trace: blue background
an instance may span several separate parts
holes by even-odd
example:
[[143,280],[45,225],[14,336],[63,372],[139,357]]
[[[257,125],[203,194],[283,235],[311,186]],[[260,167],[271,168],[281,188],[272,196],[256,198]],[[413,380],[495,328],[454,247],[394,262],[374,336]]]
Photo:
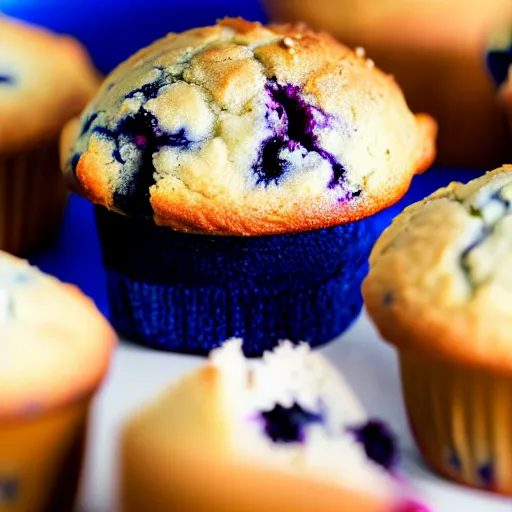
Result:
[[194,27],[214,24],[217,19],[227,16],[240,16],[255,21],[266,21],[263,10],[257,0],[236,1],[232,0],[53,0],[2,0],[0,9],[6,14],[21,18],[34,23],[46,26],[59,33],[67,33],[76,37],[86,45],[98,68],[104,73],[109,72],[113,67],[144,46],[172,31],[182,31]]
[[[87,46],[98,68],[105,73],[138,49],[171,31],[180,31],[191,27],[211,24],[225,16],[242,16],[248,19],[265,21],[263,10],[256,0],[239,1],[147,0],[71,0],[3,0],[2,12],[51,28],[57,32],[73,34]],[[83,199],[73,195],[70,200],[61,231],[56,241],[44,250],[32,256],[30,261],[65,281],[75,283],[94,299],[101,310],[108,315],[104,273],[101,264],[101,255],[93,217],[92,205]],[[477,176],[479,171],[471,170],[434,168],[423,175],[415,178],[410,191],[400,203],[377,215],[380,229],[384,229],[405,206],[422,198],[453,180],[466,181]]]

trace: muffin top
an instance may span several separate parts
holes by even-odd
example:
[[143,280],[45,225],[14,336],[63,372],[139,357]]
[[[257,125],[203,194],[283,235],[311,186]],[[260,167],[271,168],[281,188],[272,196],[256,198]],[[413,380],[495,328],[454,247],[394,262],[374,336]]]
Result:
[[0,418],[21,415],[31,416],[49,408],[57,407],[78,398],[85,398],[101,380],[107,369],[111,352],[116,338],[114,332],[89,299],[73,286],[61,283],[56,279],[44,274],[24,261],[0,251],[0,390]]
[[29,25],[0,14],[0,153],[16,151],[22,148],[31,147],[50,140],[57,140],[62,129],[66,122],[80,113],[97,90],[100,84],[100,79],[81,45],[71,38],[56,35],[41,28]]
[[369,313],[383,337],[403,349],[419,350],[432,357],[500,371],[510,371],[512,367],[512,315],[510,305],[512,301],[512,172],[512,166],[506,165],[466,184],[454,183],[406,209],[382,235],[375,246],[370,259],[371,269],[363,285],[363,292]]
[[337,486],[353,488],[387,495],[394,487],[386,471],[396,462],[394,439],[384,425],[375,421],[370,422],[350,388],[320,354],[312,352],[306,344],[295,346],[285,341],[272,352],[266,352],[262,360],[246,360],[241,349],[242,341],[233,339],[214,351],[206,364],[174,385],[167,393],[132,420],[126,431],[127,443],[142,443],[147,447],[146,456],[158,452],[156,458],[197,457],[210,461],[214,459],[219,466],[233,464],[241,471],[249,466],[256,466],[274,472],[276,478],[281,473]]
[[166,36],[119,66],[106,80],[98,95],[79,119],[69,124],[62,137],[62,162],[74,188],[92,201],[132,217],[153,218],[157,224],[188,232],[227,235],[263,235],[323,228],[363,218],[398,200],[405,192],[413,175],[426,169],[434,157],[435,122],[427,116],[413,116],[393,78],[379,71],[360,49],[355,53],[325,34],[318,34],[300,26],[264,26],[239,19],[225,19],[217,25]]

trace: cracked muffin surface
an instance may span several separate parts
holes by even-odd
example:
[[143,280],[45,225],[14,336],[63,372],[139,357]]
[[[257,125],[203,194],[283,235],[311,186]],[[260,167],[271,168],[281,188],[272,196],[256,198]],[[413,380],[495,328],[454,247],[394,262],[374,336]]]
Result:
[[506,165],[466,184],[453,183],[420,202],[405,209],[382,235],[374,248],[370,260],[371,270],[363,285],[363,293],[368,310],[383,337],[403,349],[415,348],[435,357],[452,359],[462,363],[498,370],[511,370],[512,358],[510,348],[512,283],[512,165]]
[[213,234],[264,235],[323,228],[363,218],[397,201],[407,189],[414,174],[425,170],[434,158],[435,121],[425,115],[414,116],[408,108],[402,93],[392,78],[379,71],[361,51],[354,52],[325,34],[318,34],[299,26],[264,26],[239,19],[227,19],[214,26],[169,35],[130,58],[107,78],[100,92],[79,119],[69,124],[63,135],[63,166],[75,189],[94,202],[133,217],[153,218],[157,224],[188,232]]

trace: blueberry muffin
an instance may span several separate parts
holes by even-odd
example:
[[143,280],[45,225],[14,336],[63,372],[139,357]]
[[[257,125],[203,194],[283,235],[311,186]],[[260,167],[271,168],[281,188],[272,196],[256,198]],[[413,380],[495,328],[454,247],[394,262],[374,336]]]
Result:
[[115,339],[114,332],[89,299],[73,286],[64,284],[17,259],[4,253],[0,253],[0,390],[0,509],[11,512],[71,510],[77,488],[86,438],[88,414],[93,396],[106,373]]
[[466,184],[454,183],[404,211],[383,234],[375,246],[370,259],[371,268],[362,288],[368,310],[383,338],[398,347],[404,395],[411,425],[420,450],[430,465],[440,473],[457,482],[503,494],[512,495],[512,459],[510,446],[512,379],[511,337],[512,321],[509,304],[512,299],[510,268],[512,261],[512,166],[508,165]]
[[297,346],[285,341],[261,360],[246,361],[241,351],[242,340],[231,340],[221,348],[215,350],[207,363],[175,384],[160,398],[129,421],[122,436],[120,500],[122,512],[138,512],[149,510],[191,512],[226,512],[232,510],[282,512],[293,510],[297,512],[349,510],[353,512],[419,512],[427,510],[405,499],[405,491],[388,472],[396,462],[395,439],[382,423],[368,419],[354,395],[342,379],[320,354],[311,352],[305,343]]
[[362,46],[378,64],[396,77],[404,92],[412,109],[429,112],[436,118],[440,128],[438,143],[438,164],[448,166],[487,169],[503,164],[509,140],[506,122],[495,100],[495,92],[482,62],[482,52],[490,31],[505,19],[512,19],[512,2],[508,0],[423,0],[321,0],[315,1],[293,0],[264,0],[263,2],[274,21],[305,21],[316,29],[326,30],[345,43]]
[[82,116],[67,126],[62,139],[63,167],[73,188],[95,203],[110,292],[112,322],[125,335],[155,347],[204,354],[230,336],[243,336],[245,354],[257,356],[283,338],[319,344],[334,338],[350,324],[361,308],[360,284],[373,238],[371,222],[363,219],[397,201],[406,191],[414,174],[425,170],[434,158],[435,122],[426,115],[413,116],[394,80],[377,69],[371,61],[341,45],[327,35],[292,26],[267,27],[239,19],[226,19],[217,25],[168,36],[141,51],[113,72]]
[[34,27],[4,16],[0,13],[0,107],[0,248],[15,253],[25,253],[47,242],[57,231],[68,193],[59,168],[59,134],[66,122],[81,112],[96,91],[100,83],[98,76],[81,46],[70,38],[55,35],[40,28]]

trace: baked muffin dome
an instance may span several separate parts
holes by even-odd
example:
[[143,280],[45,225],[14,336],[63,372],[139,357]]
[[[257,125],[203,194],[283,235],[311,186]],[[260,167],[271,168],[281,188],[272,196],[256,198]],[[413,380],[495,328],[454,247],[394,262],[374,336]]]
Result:
[[99,94],[79,119],[70,124],[63,135],[65,170],[84,195],[93,202],[133,217],[153,218],[157,224],[195,233],[244,235],[275,234],[327,227],[364,218],[398,200],[405,193],[413,175],[426,169],[434,158],[435,122],[426,115],[414,116],[408,108],[401,91],[393,79],[380,71],[360,52],[353,52],[327,35],[314,33],[300,26],[264,26],[239,19],[225,19],[215,26],[169,35],[141,51],[116,69],[107,79]]
[[374,248],[370,260],[371,270],[363,285],[363,294],[369,312],[383,337],[405,350],[416,349],[435,358],[498,372],[509,371],[512,366],[510,335],[512,328],[512,318],[509,305],[512,300],[512,285],[510,270],[512,263],[512,165],[506,165],[466,184],[454,183],[406,209],[381,236]]
[[108,369],[111,352],[115,345],[116,335],[106,320],[99,312],[92,301],[73,285],[65,284],[31,266],[27,262],[0,251],[0,348],[1,358],[0,385],[4,392],[0,404],[0,419],[9,418],[31,407],[36,408],[38,412],[54,409],[78,399],[86,399],[91,393],[91,389],[98,387]]

